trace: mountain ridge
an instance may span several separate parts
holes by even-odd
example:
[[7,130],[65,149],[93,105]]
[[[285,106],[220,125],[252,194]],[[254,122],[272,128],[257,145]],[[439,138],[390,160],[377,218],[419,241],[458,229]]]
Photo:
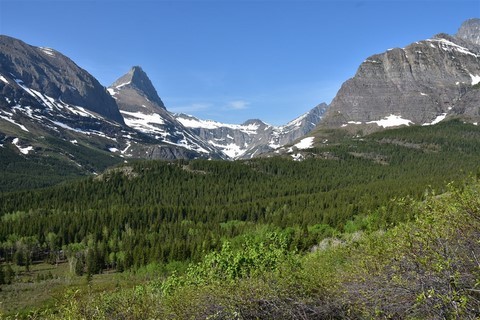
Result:
[[26,156],[50,148],[38,137],[49,136],[66,141],[80,141],[102,153],[120,158],[175,159],[209,158],[214,159],[247,159],[281,149],[290,150],[289,145],[310,146],[313,141],[303,139],[313,132],[334,127],[361,134],[394,126],[409,125],[431,125],[451,117],[460,117],[472,123],[480,122],[479,106],[480,92],[476,86],[480,81],[480,46],[479,41],[480,19],[470,19],[463,23],[456,35],[438,34],[431,38],[369,56],[359,67],[354,77],[345,81],[330,105],[324,103],[282,126],[272,126],[258,119],[250,119],[239,125],[226,124],[168,111],[152,82],[140,66],[135,66],[106,89],[91,75],[67,57],[53,49],[31,46],[19,40],[0,35],[0,120],[4,125],[0,133],[0,144],[13,144],[18,151]]
[[331,104],[321,124],[326,127],[358,126],[375,130],[379,128],[399,125],[419,124],[423,125],[435,123],[450,115],[456,115],[454,106],[480,79],[480,45],[475,43],[480,19],[470,19],[459,28],[458,37],[440,33],[429,39],[415,42],[403,48],[396,48],[368,57],[359,67],[354,77],[344,82]]
[[[114,101],[99,82],[85,70],[76,65],[72,60],[59,52],[49,48],[31,46],[20,40],[0,34],[0,68],[4,83],[11,87],[18,98],[25,98],[30,96],[16,84],[20,82],[26,86],[58,101],[73,105],[82,107],[106,117],[123,125],[123,120]],[[1,93],[7,96],[4,85]]]

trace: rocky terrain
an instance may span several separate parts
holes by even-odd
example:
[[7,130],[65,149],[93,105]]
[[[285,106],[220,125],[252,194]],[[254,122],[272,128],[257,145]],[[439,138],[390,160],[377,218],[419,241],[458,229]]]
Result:
[[[345,126],[363,126],[384,127],[414,124],[434,124],[449,116],[458,115],[457,110],[466,110],[475,105],[475,100],[470,101],[476,94],[470,92],[475,84],[480,83],[480,50],[479,37],[480,19],[470,19],[463,24],[456,35],[438,34],[429,39],[412,43],[404,48],[394,48],[383,53],[370,56],[361,64],[354,77],[344,83],[334,99],[322,123],[326,126],[340,127]],[[472,109],[466,113],[472,114]]]
[[[455,35],[438,34],[429,39],[415,42],[403,48],[390,49],[383,53],[370,56],[359,67],[354,77],[345,82],[329,106],[323,103],[283,126],[272,126],[258,119],[252,119],[240,124],[228,124],[200,119],[190,115],[170,113],[146,73],[139,67],[134,67],[106,89],[95,78],[67,57],[52,49],[32,46],[8,36],[0,36],[0,146],[12,148],[20,155],[46,155],[54,152],[69,163],[84,167],[86,161],[80,161],[71,148],[67,152],[64,142],[75,148],[84,148],[102,157],[111,157],[120,161],[127,158],[166,159],[190,159],[197,158],[220,159],[242,159],[256,157],[276,150],[293,152],[311,147],[320,141],[309,134],[332,128],[342,128],[361,134],[389,127],[405,125],[432,125],[450,117],[459,117],[476,125],[480,120],[480,19],[472,19],[463,23]],[[323,144],[329,140],[320,138]]]
[[[134,67],[106,89],[95,78],[68,58],[54,49],[31,46],[20,40],[0,35],[0,146],[7,146],[23,156],[45,156],[54,152],[57,156],[71,164],[84,168],[87,164],[74,154],[85,154],[84,147],[100,157],[122,158],[179,159],[207,158],[212,159],[234,159],[254,156],[283,144],[289,143],[313,129],[319,122],[327,105],[317,107],[307,114],[282,127],[270,126],[259,120],[249,120],[243,125],[235,125],[215,123],[216,129],[194,126],[192,122],[212,124],[214,122],[195,119],[191,116],[175,115],[168,111],[149,78],[140,67]],[[89,171],[96,171],[95,166],[89,165]],[[98,157],[88,157],[93,162]]]
[[328,107],[324,102],[303,115],[283,126],[275,126],[269,125],[258,119],[249,120],[240,125],[226,124],[213,121],[207,121],[201,120],[189,115],[181,114],[176,115],[176,118],[186,127],[190,128],[202,139],[219,149],[230,158],[234,159],[241,158],[249,158],[257,156],[263,153],[271,151],[281,146],[288,144],[305,135],[315,128],[320,121],[324,113]]
[[[126,74],[113,83],[107,90],[115,100],[127,126],[152,138],[159,143],[158,147],[154,145],[149,148],[148,153],[148,158],[191,158],[196,156],[218,158],[226,158],[223,154],[201,139],[188,129],[183,126],[166,108],[147,75],[140,67],[135,66]],[[168,152],[171,156],[166,156]]]

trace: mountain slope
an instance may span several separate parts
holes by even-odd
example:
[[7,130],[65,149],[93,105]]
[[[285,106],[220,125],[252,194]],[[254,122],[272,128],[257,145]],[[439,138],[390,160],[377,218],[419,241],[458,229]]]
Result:
[[[198,153],[178,147],[170,147],[162,148],[155,139],[125,125],[117,103],[97,80],[66,57],[53,49],[41,48],[28,45],[21,41],[5,36],[0,36],[0,150],[1,164],[10,170],[0,180],[6,185],[20,188],[27,186],[43,186],[61,181],[61,177],[70,177],[103,171],[109,166],[124,161],[123,158],[162,158],[169,159],[198,157]],[[22,163],[29,176],[15,166],[11,167],[11,162]],[[56,172],[66,172],[59,176]]]
[[[6,36],[0,35],[0,72],[3,85],[0,92],[4,95],[13,93],[16,100],[23,99],[30,99],[30,92],[23,90],[23,86],[49,97],[57,102],[81,107],[121,124],[123,120],[114,101],[108,94],[103,86],[92,76],[87,72],[79,67],[67,57],[52,49],[31,46],[19,40]],[[1,101],[1,106],[6,106],[5,101]]]
[[145,72],[140,67],[135,66],[126,74],[113,83],[108,90],[117,103],[125,122],[128,126],[153,138],[165,149],[169,146],[173,148],[180,147],[198,153],[197,157],[208,157],[229,159],[250,158],[291,142],[312,130],[319,122],[328,105],[322,104],[284,126],[279,127],[271,126],[257,119],[247,121],[240,125],[226,124],[208,120],[202,120],[189,115],[181,114],[174,115],[168,111]]
[[226,124],[213,121],[207,121],[198,119],[192,116],[181,114],[176,115],[176,118],[186,127],[190,128],[201,138],[217,148],[221,149],[230,159],[242,159],[251,158],[272,150],[289,143],[305,135],[315,128],[321,119],[328,106],[324,103],[317,106],[303,115],[283,126],[271,126],[257,119],[249,120],[240,125]]
[[337,127],[342,126],[363,125],[380,126],[385,127],[408,124],[431,124],[440,121],[450,114],[454,114],[454,107],[476,83],[480,82],[480,46],[477,41],[480,19],[473,19],[464,23],[455,37],[444,34],[439,34],[430,39],[416,42],[404,48],[391,49],[384,53],[371,56],[362,63],[354,77],[344,83],[332,102],[323,122],[324,125]]
[[158,147],[154,147],[151,151],[154,158],[159,156],[160,149],[168,149],[177,154],[175,158],[179,157],[186,158],[207,157],[222,158],[222,153],[200,139],[193,133],[173,117],[171,113],[167,110],[146,73],[140,67],[135,66],[126,74],[113,83],[108,89],[109,92],[116,101],[126,124],[130,127],[151,137],[157,142]]

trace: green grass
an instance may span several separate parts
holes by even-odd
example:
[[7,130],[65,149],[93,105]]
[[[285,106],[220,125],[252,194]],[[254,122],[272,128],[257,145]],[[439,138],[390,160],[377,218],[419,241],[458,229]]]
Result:
[[[143,281],[142,276],[131,273],[120,274],[113,272],[106,272],[92,276],[91,281],[88,280],[87,276],[79,276],[71,275],[68,264],[65,262],[54,265],[42,262],[31,265],[29,271],[26,271],[24,267],[13,266],[16,276],[12,284],[0,286],[0,318],[10,316],[15,316],[28,318],[29,315],[40,310],[54,308],[58,301],[63,300],[66,292],[79,290],[84,295],[91,295],[102,292],[131,287],[135,284]],[[46,280],[39,280],[39,277],[46,277]]]

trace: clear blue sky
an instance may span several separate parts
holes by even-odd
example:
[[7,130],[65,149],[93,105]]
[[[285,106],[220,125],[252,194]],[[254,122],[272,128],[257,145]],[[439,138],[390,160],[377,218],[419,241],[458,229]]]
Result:
[[354,75],[360,63],[371,55],[395,47],[401,47],[441,32],[454,34],[464,20],[480,16],[480,0],[372,1],[316,1],[272,0],[254,1],[228,0],[220,1],[70,0],[56,1],[36,0],[0,0],[0,33],[18,38],[32,45],[50,47],[62,52],[96,77],[103,85],[108,86],[135,65],[140,65],[149,76],[168,109],[175,112],[185,112],[201,118],[239,124],[250,118],[259,118],[271,124],[282,125],[322,102],[330,103],[343,82]]

